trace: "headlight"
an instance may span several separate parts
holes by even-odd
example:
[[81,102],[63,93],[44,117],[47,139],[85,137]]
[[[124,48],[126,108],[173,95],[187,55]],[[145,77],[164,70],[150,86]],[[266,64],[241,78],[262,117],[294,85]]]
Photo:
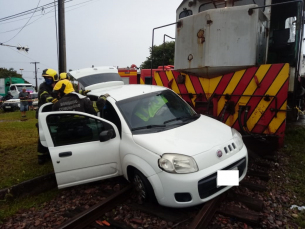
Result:
[[236,143],[238,150],[241,150],[244,144],[242,139],[242,135],[235,129],[233,128],[231,129],[232,131],[232,135],[235,143]]
[[192,157],[187,156],[178,154],[164,154],[158,161],[159,167],[165,171],[171,173],[179,173],[181,174],[186,173],[190,173],[198,171],[198,167],[195,161]]

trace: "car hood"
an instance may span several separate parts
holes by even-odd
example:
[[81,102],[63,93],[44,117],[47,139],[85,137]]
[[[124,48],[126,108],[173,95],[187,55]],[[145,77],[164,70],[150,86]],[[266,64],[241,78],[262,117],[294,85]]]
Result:
[[225,142],[229,141],[232,137],[231,127],[228,126],[214,119],[201,115],[197,120],[182,126],[176,128],[161,132],[149,134],[133,135],[134,142],[139,145],[151,151],[160,155],[167,153],[176,153],[191,156],[202,153],[218,145],[221,145]]

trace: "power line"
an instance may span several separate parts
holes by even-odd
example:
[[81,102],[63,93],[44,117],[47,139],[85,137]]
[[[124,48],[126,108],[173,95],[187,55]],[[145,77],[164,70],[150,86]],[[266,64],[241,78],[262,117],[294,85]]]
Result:
[[[53,9],[49,11],[43,15],[38,18],[27,25],[28,26],[34,23],[40,19],[44,16],[48,14],[53,12],[54,11]],[[87,3],[88,2],[95,1],[93,0],[88,0],[88,1],[81,3],[66,7],[67,8],[75,7],[75,6]],[[18,28],[6,31],[0,32],[0,34],[11,32],[15,31],[21,28],[21,27]],[[77,7],[77,8],[66,11],[67,12],[69,12],[77,9],[83,7],[82,5],[81,7]],[[49,18],[53,17],[52,15],[51,17],[47,17]],[[21,19],[19,20],[23,20],[25,19]]]
[[[34,14],[37,10],[37,6],[36,8],[29,10],[16,14],[2,18],[0,18],[0,21],[4,21],[12,19],[19,17],[25,16],[25,15],[33,13],[31,12],[34,11]],[[44,8],[45,6],[53,4],[54,3],[50,3],[43,5],[39,7],[42,10],[46,9]],[[50,7],[45,7],[48,8]]]
[[[34,61],[36,61],[36,60],[28,56],[26,56],[15,50],[9,47],[7,48],[9,48],[21,55],[25,57]],[[47,67],[48,67],[48,66],[42,63],[39,64],[41,64]]]
[[[28,26],[32,24],[38,20],[40,19],[47,14],[52,12],[54,10],[51,10],[49,11],[43,15],[38,18],[27,25],[25,26]],[[2,32],[0,32],[0,34],[3,33],[11,32],[19,29],[23,27],[19,27],[19,28],[14,29]]]
[[[17,34],[10,39],[5,42],[2,43],[5,43],[12,40],[14,38],[19,34],[28,23],[29,22],[36,11],[36,9],[30,18],[27,22],[20,30]],[[37,9],[39,5],[41,0],[39,0],[39,1],[36,8]]]
[[[36,8],[29,10],[16,14],[2,18],[0,18],[0,22],[1,22],[13,19],[20,17],[22,17],[29,14],[32,14],[34,10],[34,13],[39,11],[36,10],[38,9],[42,11],[43,11],[49,8],[53,8],[53,2],[50,3],[46,4],[37,8]],[[65,3],[66,3],[74,0],[66,0]],[[56,2],[58,2],[57,0]]]

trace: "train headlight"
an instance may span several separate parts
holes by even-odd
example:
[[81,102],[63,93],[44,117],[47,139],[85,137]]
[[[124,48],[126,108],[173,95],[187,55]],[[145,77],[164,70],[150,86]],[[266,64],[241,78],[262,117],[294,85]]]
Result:
[[191,157],[179,154],[163,154],[161,158],[158,161],[159,167],[165,171],[171,173],[176,173],[183,174],[190,173],[198,171],[198,167],[197,164],[193,158]]
[[236,143],[238,150],[241,150],[244,144],[242,139],[242,135],[235,129],[233,128],[231,129],[232,131],[232,135],[235,143]]

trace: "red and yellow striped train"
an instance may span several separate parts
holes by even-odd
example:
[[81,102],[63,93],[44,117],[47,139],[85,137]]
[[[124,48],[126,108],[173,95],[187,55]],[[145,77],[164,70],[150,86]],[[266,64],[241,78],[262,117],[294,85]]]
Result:
[[304,94],[303,81],[304,58],[302,50],[303,36],[303,1],[267,0],[215,1],[207,0],[184,0],[177,9],[177,15],[175,45],[175,66],[161,66],[155,69],[143,69],[138,72],[135,66],[118,70],[125,83],[136,84],[150,84],[164,86],[170,88],[176,92],[198,112],[215,118],[238,130],[243,134],[245,141],[259,141],[267,146],[279,147],[283,145],[287,117],[296,120],[303,109]]

